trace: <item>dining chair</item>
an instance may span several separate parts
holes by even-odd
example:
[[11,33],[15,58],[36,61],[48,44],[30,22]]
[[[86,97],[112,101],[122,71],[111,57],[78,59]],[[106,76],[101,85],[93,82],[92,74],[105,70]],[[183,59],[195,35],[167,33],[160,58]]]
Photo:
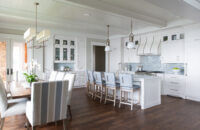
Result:
[[49,81],[55,81],[56,79],[57,73],[59,72],[55,71],[52,71],[49,78]]
[[56,79],[56,81],[60,80],[64,80],[63,79],[65,75],[65,72],[57,72]]
[[71,104],[71,99],[74,85],[75,79],[76,78],[75,74],[71,73],[66,73],[63,80],[68,80],[69,81],[68,94],[67,98],[68,97],[67,99],[68,101],[67,100],[68,104],[67,103],[68,110],[69,118],[72,119]]
[[[106,89],[105,94],[105,103],[106,105],[106,101],[111,101],[115,104],[113,104],[115,107],[116,99],[116,94],[117,86],[116,82],[115,75],[114,73],[109,73],[105,72],[104,74],[105,82]],[[110,94],[110,91],[112,91],[112,94]]]
[[33,83],[31,89],[31,101],[28,101],[27,103],[26,110],[27,124],[28,124],[27,128],[28,130],[30,125],[32,126],[32,130],[35,130],[37,126],[45,125],[45,124],[53,122],[56,122],[60,120],[63,120],[63,129],[65,130],[66,128],[67,111],[68,97],[68,91],[69,81],[67,80],[62,80],[64,81],[37,82]]
[[92,96],[93,99],[95,92],[95,83],[93,73],[93,71],[88,71],[89,85],[89,93],[88,94]]
[[[119,74],[120,88],[120,98],[119,107],[120,109],[121,104],[129,105],[131,106],[131,110],[133,109],[134,99],[134,92],[140,88],[140,86],[138,85],[134,85],[133,82],[133,75],[131,74]],[[140,98],[140,94],[138,100],[138,102]]]
[[95,96],[94,94],[95,99],[98,98],[100,99],[100,103],[101,103],[103,98],[103,94],[105,94],[105,90],[104,92],[105,89],[105,85],[102,79],[102,75],[101,72],[94,72],[93,75],[94,75],[95,87]]
[[25,113],[26,105],[26,101],[14,103],[8,103],[7,94],[7,92],[6,92],[4,84],[3,85],[1,81],[0,83],[0,115],[1,119],[0,126],[0,130],[3,130],[3,127],[6,116],[7,117],[18,115],[24,114]]

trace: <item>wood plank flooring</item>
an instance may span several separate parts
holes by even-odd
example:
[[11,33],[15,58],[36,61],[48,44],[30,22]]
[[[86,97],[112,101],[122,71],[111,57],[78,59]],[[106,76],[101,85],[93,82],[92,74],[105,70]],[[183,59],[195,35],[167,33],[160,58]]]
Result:
[[[162,96],[162,104],[160,105],[143,111],[138,107],[134,107],[133,111],[130,110],[130,107],[126,107],[122,105],[119,109],[117,104],[115,108],[114,108],[112,103],[105,104],[100,104],[98,100],[94,101],[86,95],[86,91],[84,87],[79,89],[74,89],[73,91],[72,104],[71,108],[73,117],[72,121],[68,121],[68,129],[71,130],[130,130],[174,130],[200,130],[200,103],[167,96]],[[5,123],[4,130],[26,130],[24,127],[25,119],[25,115],[20,115],[22,116],[17,116],[6,118]],[[59,122],[57,126],[54,124],[50,124],[47,126],[43,126],[36,129],[38,130],[62,130],[62,122]]]

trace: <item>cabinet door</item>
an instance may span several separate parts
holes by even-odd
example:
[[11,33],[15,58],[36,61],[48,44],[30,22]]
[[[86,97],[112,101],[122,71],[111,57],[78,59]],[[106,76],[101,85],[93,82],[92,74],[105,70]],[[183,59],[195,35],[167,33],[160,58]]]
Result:
[[190,98],[199,100],[200,98],[200,64],[199,60],[200,54],[200,41],[199,39],[200,35],[200,31],[197,31],[197,33],[188,34],[187,37],[188,40],[186,42],[186,48],[187,54],[186,52],[187,60],[187,85],[186,92],[188,97]]
[[178,41],[164,42],[162,43],[161,48],[161,62],[164,63],[184,63],[185,56],[184,53],[185,53],[184,46],[184,40],[176,40]]
[[75,49],[74,48],[70,48],[70,60],[73,61],[75,60]]
[[68,48],[63,48],[63,61],[67,61],[68,59]]
[[55,61],[60,61],[61,60],[60,55],[61,52],[59,47],[56,47],[55,50]]

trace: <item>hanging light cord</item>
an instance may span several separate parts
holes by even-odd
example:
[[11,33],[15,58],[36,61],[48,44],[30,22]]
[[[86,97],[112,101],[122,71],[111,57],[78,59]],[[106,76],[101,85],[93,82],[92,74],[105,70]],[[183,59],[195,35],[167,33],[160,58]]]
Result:
[[108,29],[107,35],[108,37],[107,41],[107,45],[108,47],[110,43],[109,36],[109,29],[110,25],[107,25]]

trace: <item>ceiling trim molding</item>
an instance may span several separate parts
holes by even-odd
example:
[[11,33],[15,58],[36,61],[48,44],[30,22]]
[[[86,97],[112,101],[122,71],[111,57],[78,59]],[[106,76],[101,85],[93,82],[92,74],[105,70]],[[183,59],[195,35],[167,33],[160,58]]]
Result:
[[77,1],[71,0],[55,0],[53,1],[59,2],[66,3],[64,4],[69,4],[81,7],[92,9],[97,9],[106,13],[109,13],[116,16],[116,15],[120,16],[129,17],[129,18],[132,17],[134,18],[142,21],[153,25],[159,27],[165,27],[167,24],[167,22],[163,20],[150,16],[144,15],[145,14],[138,13],[131,11],[123,9],[119,7],[113,6],[101,1],[89,0],[75,0]]

